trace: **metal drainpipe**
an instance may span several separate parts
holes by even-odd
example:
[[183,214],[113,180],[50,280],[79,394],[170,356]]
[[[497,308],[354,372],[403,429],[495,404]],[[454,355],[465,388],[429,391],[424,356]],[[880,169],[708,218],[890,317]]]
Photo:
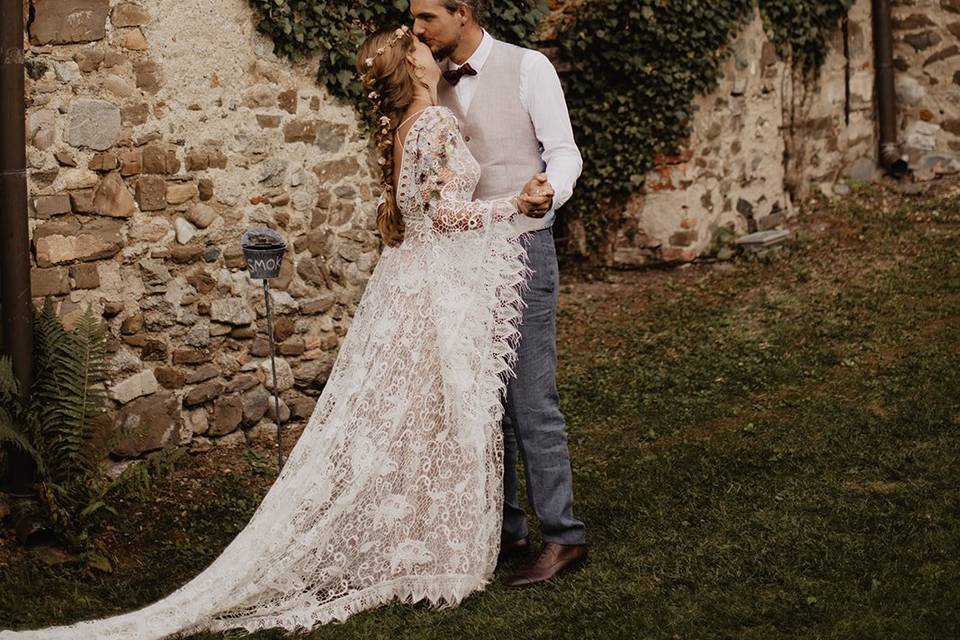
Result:
[[908,156],[903,153],[897,142],[896,119],[896,106],[892,52],[893,51],[890,0],[872,0],[872,5],[875,63],[875,81],[877,101],[879,130],[879,161],[881,166],[891,174],[897,177],[905,175],[908,170]]
[[[33,379],[32,304],[30,282],[30,252],[28,230],[25,136],[24,39],[23,1],[19,0],[0,0],[0,231],[0,315],[2,319],[2,341],[0,349],[11,357],[14,374],[19,381],[24,398],[28,398]],[[30,495],[34,470],[32,461],[17,450],[10,449],[8,459],[9,491],[19,495]]]

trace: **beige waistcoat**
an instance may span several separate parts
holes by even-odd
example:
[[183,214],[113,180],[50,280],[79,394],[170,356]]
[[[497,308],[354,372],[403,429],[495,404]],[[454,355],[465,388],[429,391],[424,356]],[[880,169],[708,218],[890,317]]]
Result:
[[[519,98],[520,68],[525,49],[499,41],[494,41],[494,45],[478,76],[476,90],[469,108],[465,113],[451,84],[441,79],[438,88],[438,98],[440,105],[450,108],[459,121],[466,144],[481,166],[481,176],[473,197],[485,200],[508,197],[519,193],[532,176],[545,169],[540,144],[530,117]],[[520,232],[542,227],[544,221],[520,216],[515,227]]]

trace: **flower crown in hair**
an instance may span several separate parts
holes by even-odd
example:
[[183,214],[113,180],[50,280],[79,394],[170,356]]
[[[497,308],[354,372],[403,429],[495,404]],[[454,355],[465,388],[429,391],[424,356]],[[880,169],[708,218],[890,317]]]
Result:
[[[402,38],[409,33],[409,27],[406,25],[402,25],[394,31],[395,35],[388,44],[377,49],[374,55],[365,59],[364,64],[368,71],[372,68],[375,58],[384,53],[387,47],[391,47]],[[372,99],[375,96],[371,95]]]

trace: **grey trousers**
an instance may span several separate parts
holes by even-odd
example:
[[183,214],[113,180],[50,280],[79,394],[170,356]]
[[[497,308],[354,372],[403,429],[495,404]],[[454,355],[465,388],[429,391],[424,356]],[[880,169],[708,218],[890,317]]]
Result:
[[544,541],[565,544],[581,544],[585,542],[585,525],[573,516],[572,474],[565,430],[566,424],[559,407],[559,398],[556,386],[556,308],[559,290],[559,274],[552,227],[523,234],[521,238],[527,250],[529,265],[533,271],[523,298],[526,305],[523,313],[515,377],[509,378],[503,419],[504,445],[504,511],[502,537],[506,540],[517,539],[528,535],[527,515],[518,503],[517,458],[522,455],[528,500],[539,520]]

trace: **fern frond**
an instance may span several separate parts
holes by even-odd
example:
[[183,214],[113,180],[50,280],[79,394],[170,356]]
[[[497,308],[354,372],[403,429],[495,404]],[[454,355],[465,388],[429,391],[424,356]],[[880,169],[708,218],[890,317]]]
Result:
[[19,382],[13,371],[12,358],[6,355],[0,355],[0,406],[5,407],[10,407],[19,402],[21,398],[21,390]]
[[46,470],[40,455],[30,442],[27,437],[14,426],[14,421],[10,415],[6,410],[0,409],[0,444],[6,443],[10,444],[29,456],[32,460],[41,474],[45,475]]
[[52,485],[48,493],[52,502],[51,510],[63,523],[90,503],[95,492],[99,472],[92,444],[96,418],[103,413],[107,400],[105,388],[109,373],[106,331],[89,304],[73,332],[66,331],[54,310],[52,302],[46,297],[43,307],[35,313],[34,335],[37,371],[33,399],[39,425],[36,441],[43,444],[40,453],[47,463],[48,479]]

